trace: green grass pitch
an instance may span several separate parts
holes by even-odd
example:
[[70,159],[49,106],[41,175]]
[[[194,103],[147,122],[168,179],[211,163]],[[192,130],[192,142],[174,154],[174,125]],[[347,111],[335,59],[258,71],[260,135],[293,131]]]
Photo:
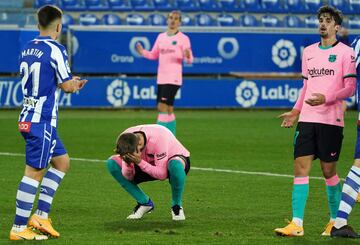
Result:
[[[329,218],[324,180],[310,179],[310,194],[307,205],[304,224],[305,236],[301,238],[287,238],[275,236],[273,229],[285,225],[284,219],[291,219],[291,200],[292,178],[254,174],[259,172],[293,175],[292,145],[294,129],[282,129],[276,116],[283,112],[269,110],[257,111],[217,110],[197,111],[177,111],[178,138],[191,151],[191,169],[187,179],[184,197],[185,222],[176,223],[171,220],[170,207],[171,203],[170,188],[168,181],[157,181],[140,185],[152,199],[156,206],[154,212],[137,221],[125,220],[135,203],[110,176],[103,162],[97,162],[72,160],[70,171],[64,179],[55,197],[50,215],[54,226],[61,234],[61,238],[49,240],[49,244],[349,244],[357,242],[341,239],[324,238],[320,235]],[[155,122],[156,111],[122,110],[117,111],[93,110],[60,110],[58,131],[71,157],[75,158],[104,160],[111,155],[116,137],[121,131],[130,126]],[[23,139],[17,131],[17,119],[19,111],[0,110],[0,244],[7,244],[9,231],[14,218],[16,191],[24,169],[24,156],[7,156],[3,153],[24,153]],[[338,175],[344,179],[351,165],[356,137],[356,127],[357,113],[350,111],[346,115],[346,125],[342,152],[338,166]],[[360,232],[360,204],[356,204],[349,222]],[[319,162],[315,161],[310,175],[321,177]],[[223,169],[243,172],[227,172],[205,171],[201,168]]]

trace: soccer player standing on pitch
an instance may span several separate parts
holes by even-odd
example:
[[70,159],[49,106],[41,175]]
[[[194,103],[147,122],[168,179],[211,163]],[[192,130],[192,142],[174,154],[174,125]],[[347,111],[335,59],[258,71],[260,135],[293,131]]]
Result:
[[[16,197],[16,214],[13,226],[10,232],[10,240],[43,240],[49,238],[45,235],[55,237],[61,236],[52,226],[51,221],[48,216],[54,195],[62,179],[69,168],[70,159],[58,135],[56,130],[60,89],[66,92],[72,93],[81,89],[87,81],[71,75],[66,52],[64,47],[55,41],[59,37],[62,27],[62,11],[56,6],[47,5],[39,9],[37,13],[40,35],[25,45],[20,55],[20,71],[23,96],[23,108],[20,114],[18,123],[19,129],[26,143],[26,160],[25,173],[19,185]],[[40,190],[38,206],[34,215],[29,219],[39,184]],[[34,228],[46,234],[40,235],[29,228]],[[50,162],[52,167],[47,169]]]
[[[359,194],[360,188],[360,114],[357,125],[357,139],[354,158],[355,158],[353,165],[348,174],[342,189],[342,195],[341,200],[335,221],[334,225],[331,231],[331,236],[334,237],[360,238],[360,235],[355,232],[352,227],[347,224],[348,217],[352,209]],[[352,46],[355,52],[355,63],[357,70],[357,75],[360,76],[360,36],[358,36],[352,44]],[[360,113],[360,99],[359,101],[359,95],[357,96],[358,112]],[[360,88],[360,83],[358,83],[357,89],[359,94]]]
[[344,114],[342,107],[342,101],[354,94],[356,85],[356,74],[354,58],[354,50],[342,43],[337,41],[336,34],[342,23],[342,15],[340,11],[330,6],[323,6],[318,11],[317,15],[319,22],[318,30],[321,38],[320,42],[310,45],[303,50],[302,65],[303,87],[299,97],[293,109],[279,116],[283,118],[282,127],[292,127],[299,116],[299,118],[294,138],[294,179],[292,195],[292,210],[293,218],[289,225],[283,228],[278,228],[274,230],[278,235],[289,236],[304,236],[303,222],[305,207],[309,190],[309,173],[314,159],[319,158],[326,185],[330,215],[330,220],[322,235],[329,236],[335,220],[341,197],[341,186],[339,178],[336,172],[336,163],[339,158],[343,138]]
[[192,63],[193,59],[189,37],[179,31],[179,29],[181,22],[181,13],[178,11],[173,11],[169,13],[167,20],[168,27],[166,32],[159,34],[153,46],[151,51],[145,50],[139,42],[136,46],[137,52],[145,58],[154,60],[159,59],[157,82],[157,107],[158,111],[157,124],[165,126],[176,136],[176,120],[174,112],[174,104],[175,96],[182,83],[182,62],[184,59],[187,64]]
[[127,219],[141,219],[144,214],[148,213],[154,209],[154,205],[150,198],[138,187],[139,183],[156,180],[164,180],[168,178],[171,186],[172,194],[172,205],[171,212],[173,221],[186,220],[182,206],[182,199],[184,188],[186,175],[190,168],[190,153],[175,137],[166,127],[153,124],[135,126],[127,129],[117,137],[115,152],[119,154],[111,157],[107,160],[107,166],[110,173],[123,188],[137,201],[137,205]]

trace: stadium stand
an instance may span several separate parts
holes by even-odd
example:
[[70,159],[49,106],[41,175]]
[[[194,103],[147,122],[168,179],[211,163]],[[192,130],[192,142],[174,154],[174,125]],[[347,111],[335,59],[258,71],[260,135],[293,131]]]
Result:
[[300,0],[284,0],[284,8],[283,6],[284,12],[291,13],[303,13],[304,11],[304,6],[302,1]]
[[35,8],[38,8],[45,5],[58,5],[58,1],[56,0],[35,0],[34,5]]
[[272,13],[281,13],[283,12],[283,8],[282,3],[280,0],[261,0],[261,7],[262,11]]
[[191,17],[187,14],[182,14],[182,26],[194,26],[194,21],[192,17]]
[[356,16],[357,17],[350,17],[348,21],[348,27],[351,29],[360,29],[360,17]]
[[245,27],[256,27],[258,26],[258,22],[255,16],[250,14],[244,14],[240,16],[240,20],[239,25]]
[[316,13],[319,8],[324,4],[322,0],[304,0],[304,8],[306,13]]
[[276,16],[272,15],[264,15],[261,19],[262,26],[267,27],[281,27],[281,22]]
[[318,20],[316,16],[312,15],[310,16],[306,16],[304,20],[305,27],[310,28],[317,28],[318,26]]
[[96,15],[94,14],[86,13],[82,13],[84,14],[80,14],[79,19],[79,24],[82,25],[88,26],[89,25],[96,25],[100,24],[100,22]]
[[216,22],[211,15],[204,13],[200,13],[195,15],[195,25],[200,26],[212,26],[216,25]]
[[200,9],[199,4],[197,0],[175,0],[176,6],[176,7],[182,11],[187,12],[192,12],[199,11]]
[[132,10],[131,4],[130,4],[129,0],[109,0],[109,5],[112,11],[128,11]]
[[217,12],[221,11],[221,8],[218,1],[214,0],[199,0],[199,3],[201,11],[213,12]]
[[118,15],[114,14],[106,14],[102,17],[101,22],[102,24],[107,25],[121,25],[121,19]]
[[217,22],[219,26],[235,26],[237,25],[237,21],[236,20],[232,15],[228,14],[219,14],[217,17]]
[[131,0],[131,3],[133,10],[138,11],[151,11],[155,10],[154,5],[152,1],[153,0]]
[[148,16],[148,24],[154,26],[166,26],[167,23],[166,18],[164,15],[160,14],[155,13],[157,14],[152,14]]
[[145,19],[143,15],[139,14],[128,14],[126,17],[126,24],[129,25],[146,25]]
[[85,0],[85,4],[88,10],[93,11],[105,11],[110,9],[109,6],[109,4],[107,0]]
[[168,0],[153,0],[153,3],[156,10],[161,11],[169,11],[173,9],[173,7],[172,3]]
[[303,23],[301,19],[298,16],[294,15],[288,15],[284,17],[283,22],[284,27],[295,28],[299,28],[303,27]]
[[63,16],[62,21],[63,28],[62,31],[63,33],[67,32],[69,25],[74,25],[75,23],[75,21],[73,17],[71,17],[73,16],[65,13]]
[[359,14],[360,12],[360,0],[349,0],[349,8],[351,13],[354,14]]
[[240,7],[237,1],[235,0],[218,0],[219,5],[221,9],[221,11],[229,11],[234,12],[239,11]]
[[84,11],[86,10],[86,6],[84,0],[60,0],[60,8],[61,6],[63,10],[68,11]]

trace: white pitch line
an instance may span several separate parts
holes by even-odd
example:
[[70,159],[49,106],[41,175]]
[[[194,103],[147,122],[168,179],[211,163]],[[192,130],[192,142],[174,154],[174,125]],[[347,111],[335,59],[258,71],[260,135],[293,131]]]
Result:
[[[266,172],[257,172],[247,171],[235,170],[223,169],[207,168],[195,167],[191,166],[191,169],[194,170],[205,171],[212,172],[233,173],[237,174],[252,175],[264,176],[277,177],[292,178],[295,176],[291,175],[274,173]],[[105,161],[106,160],[96,159],[76,158],[70,158],[71,160],[85,162],[95,162],[104,163]],[[0,152],[0,156],[24,157],[25,155],[20,153]],[[321,177],[311,176],[308,178],[313,179],[322,180],[325,178]]]

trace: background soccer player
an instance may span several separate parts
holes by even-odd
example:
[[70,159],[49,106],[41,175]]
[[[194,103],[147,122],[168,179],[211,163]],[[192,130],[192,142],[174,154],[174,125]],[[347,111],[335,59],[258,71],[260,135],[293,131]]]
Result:
[[[342,195],[337,216],[335,220],[334,226],[331,231],[331,237],[340,237],[359,238],[360,236],[353,230],[351,226],[347,225],[348,217],[357,198],[359,194],[360,184],[360,122],[358,119],[357,134],[357,139],[355,152],[354,161],[353,165],[348,174],[342,189]],[[360,35],[353,41],[352,46],[355,51],[354,61],[355,65],[356,63],[358,79],[360,76]],[[358,110],[360,114],[360,103],[359,96],[357,96]],[[359,94],[360,88],[360,84],[358,83],[357,89]]]
[[300,95],[292,111],[280,115],[283,120],[281,127],[292,127],[299,116],[294,139],[294,182],[292,194],[292,209],[293,217],[291,223],[285,227],[275,229],[276,234],[287,236],[303,236],[304,232],[303,227],[304,212],[309,190],[309,174],[313,160],[319,158],[323,174],[325,178],[330,214],[330,221],[322,235],[329,236],[338,209],[341,196],[341,186],[336,170],[336,163],[340,154],[343,136],[344,114],[342,107],[342,100],[353,95],[356,85],[355,63],[353,61],[354,53],[352,49],[336,39],[336,34],[342,23],[342,13],[331,6],[323,6],[318,10],[319,30],[321,41],[305,48],[303,53],[302,62],[303,87]]
[[139,54],[148,59],[159,59],[157,82],[157,106],[158,112],[157,123],[166,127],[176,135],[176,120],[174,112],[174,102],[175,96],[182,83],[182,62],[184,59],[186,63],[192,63],[193,59],[189,37],[179,31],[179,29],[181,22],[181,15],[179,11],[172,11],[168,16],[167,21],[168,27],[166,32],[159,34],[151,51],[144,50],[141,44],[139,42],[136,47]]
[[[33,232],[27,225],[31,212],[39,184],[42,179],[37,210],[30,220],[29,225],[50,236],[59,237],[60,235],[52,226],[48,216],[54,195],[65,173],[69,169],[70,159],[57,133],[56,126],[57,126],[58,104],[60,89],[66,92],[75,92],[82,88],[87,81],[71,75],[66,52],[64,47],[55,41],[59,37],[62,27],[61,21],[63,12],[57,7],[48,5],[39,9],[37,13],[40,36],[26,44],[20,55],[20,71],[24,98],[23,107],[19,117],[19,129],[26,143],[26,163],[25,172],[18,189],[16,199],[16,214],[13,226],[10,232],[10,240],[40,240],[47,239],[47,236]],[[47,170],[49,162],[53,165]]]
[[154,209],[154,204],[150,199],[138,186],[139,183],[156,180],[164,180],[168,178],[171,186],[172,194],[172,206],[171,211],[173,220],[186,220],[182,206],[182,198],[185,182],[185,178],[190,168],[190,153],[175,137],[167,128],[154,124],[136,126],[129,128],[119,135],[116,144],[116,151],[119,155],[112,156],[107,162],[108,169],[111,174],[116,180],[138,203],[131,214],[126,218],[131,219],[140,219],[145,214]]

